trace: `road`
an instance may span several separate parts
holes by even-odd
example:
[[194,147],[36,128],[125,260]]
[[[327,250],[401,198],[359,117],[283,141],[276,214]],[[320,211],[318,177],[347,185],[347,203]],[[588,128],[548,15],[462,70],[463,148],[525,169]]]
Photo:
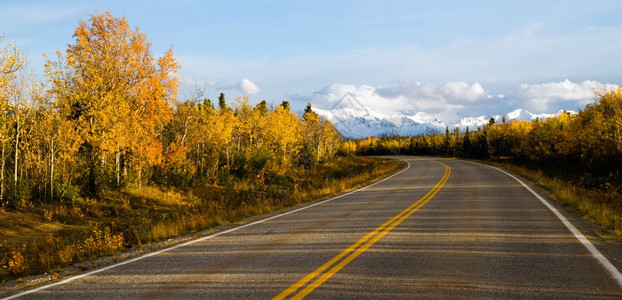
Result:
[[621,284],[568,229],[553,212],[515,179],[491,167],[457,160],[409,157],[409,168],[386,180],[350,194],[242,226],[184,245],[90,274],[22,295],[24,299],[91,299],[106,298],[165,299],[297,298],[301,297],[325,299],[336,298],[542,298],[550,299],[593,298],[622,298]]

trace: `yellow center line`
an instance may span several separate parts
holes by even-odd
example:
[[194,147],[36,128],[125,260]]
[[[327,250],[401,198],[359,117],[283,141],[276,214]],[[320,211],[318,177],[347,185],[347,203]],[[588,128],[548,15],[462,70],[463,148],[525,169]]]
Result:
[[[445,172],[443,176],[433,188],[421,198],[410,206],[365,236],[333,258],[282,292],[272,299],[283,299],[295,292],[320,274],[322,275],[313,281],[296,294],[294,294],[290,299],[302,299],[316,288],[322,284],[345,266],[355,258],[374,244],[383,236],[411,215],[435,196],[441,189],[449,178],[451,171],[450,167],[441,162],[435,162],[445,167]],[[334,266],[323,274],[329,267]]]

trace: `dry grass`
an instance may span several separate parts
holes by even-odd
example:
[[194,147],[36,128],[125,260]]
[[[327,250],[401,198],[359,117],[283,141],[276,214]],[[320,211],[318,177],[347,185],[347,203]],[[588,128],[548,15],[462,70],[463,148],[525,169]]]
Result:
[[600,189],[589,189],[577,186],[558,178],[553,178],[545,175],[542,171],[529,169],[525,167],[513,165],[508,163],[502,163],[500,166],[525,177],[551,192],[550,198],[554,201],[558,202],[568,209],[578,212],[579,215],[589,218],[601,226],[602,233],[622,237],[622,211],[615,201],[603,201],[603,199],[622,199],[622,195],[617,194],[616,190]]
[[123,248],[139,246],[152,242],[240,220],[246,217],[266,213],[287,206],[348,191],[392,173],[403,167],[403,162],[365,157],[350,158],[341,158],[317,168],[286,176],[279,174],[266,174],[266,181],[232,179],[220,184],[199,184],[187,190],[147,186],[139,189],[124,189],[120,191],[105,191],[99,199],[79,198],[70,203],[51,205],[44,204],[24,208],[18,211],[0,211],[0,280],[4,281],[32,274],[49,272],[73,263],[113,254]]

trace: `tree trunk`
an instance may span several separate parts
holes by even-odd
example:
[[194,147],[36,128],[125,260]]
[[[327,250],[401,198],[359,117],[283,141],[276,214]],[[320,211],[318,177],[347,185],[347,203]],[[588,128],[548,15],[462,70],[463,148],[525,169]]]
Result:
[[[3,198],[4,194],[4,177],[5,161],[6,157],[5,156],[5,141],[2,141],[2,152],[1,157],[2,163],[1,161],[0,180],[0,202],[5,198]],[[0,207],[1,205],[2,207],[2,203],[0,203]]]
[[227,145],[226,150],[227,166],[229,170],[228,171],[231,169],[230,160],[230,153],[229,148]]
[[88,191],[91,196],[95,196],[97,192],[97,169],[99,160],[95,153],[94,147],[88,142],[85,146],[88,165]]
[[55,155],[54,146],[52,142],[51,160],[50,173],[50,191],[51,201],[54,201],[54,173]]
[[19,138],[20,128],[19,121],[16,121],[17,126],[16,127],[16,131],[15,148],[15,152],[14,157],[15,155],[14,162],[14,180],[15,186],[17,186],[18,178],[18,168],[19,148]]
[[316,160],[316,164],[319,164],[320,158],[321,147],[321,143],[319,141],[317,147]]
[[116,176],[116,182],[117,186],[120,186],[120,158],[121,154],[119,149],[118,148],[115,154]]
[[140,189],[142,186],[142,171],[143,170],[139,169],[138,174],[138,188]]

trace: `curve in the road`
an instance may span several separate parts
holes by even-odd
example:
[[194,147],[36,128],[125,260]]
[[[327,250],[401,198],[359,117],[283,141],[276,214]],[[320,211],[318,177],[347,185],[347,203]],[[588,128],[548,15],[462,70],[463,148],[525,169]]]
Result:
[[451,172],[451,168],[444,163],[434,161],[444,167],[445,172],[436,185],[427,193],[417,201],[407,208],[365,236],[320,267],[275,297],[274,296],[273,300],[284,299],[295,292],[291,299],[301,299],[314,290],[362,253],[395,227],[432,199],[442,188],[450,177]]

